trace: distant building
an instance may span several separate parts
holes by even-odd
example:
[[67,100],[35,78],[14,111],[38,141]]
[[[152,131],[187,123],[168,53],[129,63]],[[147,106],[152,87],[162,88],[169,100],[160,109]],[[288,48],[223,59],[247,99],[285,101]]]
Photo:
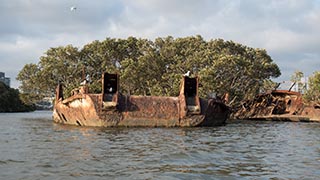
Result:
[[4,83],[5,84],[10,87],[10,78],[9,77],[5,77],[5,73],[4,72],[0,72],[0,81]]

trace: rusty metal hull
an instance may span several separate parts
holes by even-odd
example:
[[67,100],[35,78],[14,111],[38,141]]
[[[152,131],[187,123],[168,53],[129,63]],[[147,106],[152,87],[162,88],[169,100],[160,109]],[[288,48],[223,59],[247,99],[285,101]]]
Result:
[[211,99],[203,99],[198,97],[198,85],[199,87],[198,77],[188,77],[184,76],[181,81],[180,88],[180,94],[176,97],[137,96],[128,96],[122,95],[119,91],[119,74],[114,74],[104,73],[102,77],[102,94],[90,94],[86,85],[80,87],[79,91],[72,96],[66,99],[63,98],[63,89],[61,84],[58,85],[56,91],[56,98],[53,115],[53,120],[58,123],[83,126],[93,126],[112,127],[116,126],[135,127],[139,126],[146,127],[183,127],[206,126],[216,126],[225,124],[229,114],[229,108],[221,100]]
[[246,101],[242,105],[234,115],[234,118],[239,119],[267,120],[277,121],[312,122],[320,122],[320,110],[319,106],[310,104],[305,104],[302,99],[302,95],[297,92],[282,90],[275,90],[270,93],[262,94],[258,95],[255,99]]
[[229,108],[222,102],[212,99],[207,100],[203,99],[200,99],[201,107],[201,112],[198,114],[188,113],[182,97],[164,97],[142,96],[126,96],[120,95],[118,98],[118,104],[115,106],[108,107],[101,105],[102,98],[102,94],[80,94],[64,100],[59,100],[55,105],[53,115],[53,120],[58,123],[82,126],[89,126],[112,127],[118,126],[133,127],[183,127],[206,126],[216,126],[225,124],[229,114]]

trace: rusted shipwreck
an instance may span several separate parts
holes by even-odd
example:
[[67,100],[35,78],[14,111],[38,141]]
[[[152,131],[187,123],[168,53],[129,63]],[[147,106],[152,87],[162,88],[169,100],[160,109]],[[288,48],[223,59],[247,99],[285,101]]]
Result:
[[80,88],[80,92],[64,100],[63,95],[62,85],[58,85],[56,92],[56,97],[54,107],[53,117],[54,121],[58,123],[82,126],[89,126],[112,127],[118,126],[131,127],[183,127],[206,126],[216,126],[225,124],[229,114],[229,107],[224,104],[220,99],[203,99],[198,97],[198,89],[199,81],[197,77],[193,78],[183,76],[180,87],[180,95],[177,97],[166,97],[144,96],[124,95],[119,92],[119,75],[105,73],[102,78],[102,93],[98,94],[89,94],[86,84]]
[[293,121],[316,122],[320,122],[320,106],[314,103],[312,104],[307,104],[303,102],[302,94],[301,93],[288,90],[275,90],[268,93],[262,94],[257,95],[253,100],[248,100],[242,103],[241,107],[240,107],[233,116],[237,119],[244,119],[263,120],[286,121]]

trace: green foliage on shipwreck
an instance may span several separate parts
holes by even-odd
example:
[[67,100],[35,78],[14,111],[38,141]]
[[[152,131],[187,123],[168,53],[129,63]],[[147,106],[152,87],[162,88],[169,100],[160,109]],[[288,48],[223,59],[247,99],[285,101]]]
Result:
[[164,96],[177,96],[182,75],[189,71],[191,72],[191,76],[199,76],[201,84],[199,90],[200,96],[205,97],[213,93],[221,96],[228,92],[230,99],[230,105],[235,104],[245,98],[250,98],[265,87],[264,82],[281,75],[279,68],[274,62],[271,57],[267,54],[266,50],[248,47],[232,41],[226,41],[219,39],[206,41],[200,36],[196,36],[180,38],[167,37],[157,38],[153,41],[146,39],[140,39],[132,37],[125,39],[108,38],[102,41],[94,41],[85,45],[80,49],[71,45],[49,48],[41,58],[38,64],[27,64],[20,72],[17,79],[22,82],[21,88],[26,95],[29,95],[28,100],[52,95],[58,82],[64,83],[66,95],[74,88],[78,86],[83,79],[82,74],[84,68],[86,74],[90,75],[91,82],[90,87],[91,92],[100,92],[101,75],[105,72],[119,73],[121,85],[121,92],[125,94]]

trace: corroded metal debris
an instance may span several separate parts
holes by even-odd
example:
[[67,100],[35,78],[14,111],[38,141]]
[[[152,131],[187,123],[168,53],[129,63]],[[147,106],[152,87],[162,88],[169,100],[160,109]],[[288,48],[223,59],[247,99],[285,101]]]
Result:
[[252,100],[247,100],[243,102],[241,106],[233,116],[237,119],[253,119],[270,120],[293,121],[315,121],[320,122],[320,107],[316,104],[312,104],[308,105],[303,102],[302,95],[301,93],[288,90],[274,90],[273,92],[258,95]]
[[224,125],[229,115],[229,107],[224,104],[221,100],[215,99],[203,99],[198,97],[198,88],[199,82],[197,77],[193,78],[185,76],[182,79],[180,89],[180,95],[176,97],[134,96],[130,95],[124,95],[119,92],[119,78],[118,74],[111,74],[105,73],[103,77],[102,90],[102,94],[90,94],[86,85],[82,86],[74,95],[66,99],[63,98],[62,89],[62,85],[58,85],[56,92],[56,98],[53,115],[54,121],[58,123],[85,126],[100,126],[104,127],[123,126],[129,127],[133,126],[160,127],[181,127],[204,126],[211,126]]

